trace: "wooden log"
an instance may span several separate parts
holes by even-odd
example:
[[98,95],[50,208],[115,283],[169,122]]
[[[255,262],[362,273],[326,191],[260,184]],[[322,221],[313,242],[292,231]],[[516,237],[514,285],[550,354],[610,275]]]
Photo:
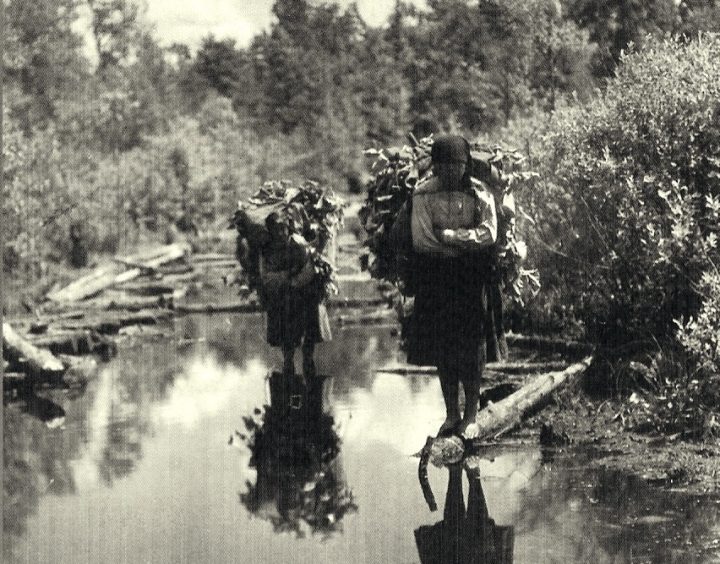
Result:
[[102,297],[84,302],[89,307],[96,310],[121,310],[138,311],[153,308],[172,308],[173,302],[173,296],[172,292],[159,295],[139,296],[130,295],[120,292],[106,292]]
[[64,364],[49,351],[37,347],[24,338],[19,335],[6,321],[2,326],[3,330],[4,355],[11,363],[11,365],[22,367],[26,371],[36,375],[48,374],[61,374],[65,369]]
[[507,374],[521,375],[562,370],[568,366],[568,362],[562,361],[547,361],[543,362],[508,362],[488,363],[486,369]]
[[130,325],[153,325],[169,319],[173,315],[170,310],[155,309],[153,310],[143,310],[135,312],[118,310],[119,311],[110,311],[101,315],[89,317],[81,320],[67,322],[61,325],[61,329],[74,330],[88,329],[94,330],[102,334],[117,334],[120,328]]
[[205,303],[185,304],[175,304],[174,311],[181,314],[194,314],[201,313],[205,314],[224,313],[255,313],[263,311],[262,306],[256,302],[235,302],[224,304]]
[[588,356],[581,361],[573,364],[564,370],[538,375],[516,392],[496,403],[490,405],[479,413],[474,424],[470,426],[465,436],[477,441],[495,438],[511,430],[521,423],[523,416],[546,399],[554,392],[575,379],[586,370],[592,361],[592,357]]
[[79,355],[98,354],[105,358],[109,358],[115,354],[116,350],[115,344],[112,340],[96,331],[88,329],[75,329],[77,330],[56,331],[32,337],[28,339],[36,346],[47,348],[54,354],[59,355]]
[[117,289],[127,294],[146,297],[149,296],[157,296],[165,294],[171,294],[175,289],[174,285],[165,281],[159,280],[145,280],[140,282],[132,281],[117,286]]
[[228,253],[203,253],[201,254],[193,254],[190,258],[190,262],[194,263],[215,262],[221,262],[234,261],[234,264],[237,265],[237,261],[233,255]]
[[59,290],[52,292],[47,296],[49,300],[61,303],[76,302],[95,295],[113,285],[129,281],[141,275],[144,269],[156,269],[162,265],[183,258],[189,251],[189,246],[185,244],[174,244],[158,248],[148,253],[125,259],[127,263],[137,263],[142,266],[128,269],[119,264],[111,264],[100,267],[90,274],[79,279]]
[[358,312],[357,314],[339,315],[336,320],[342,325],[359,324],[370,324],[385,323],[390,319],[396,318],[396,311],[389,309],[383,309],[383,310],[367,312]]
[[576,341],[537,336],[529,336],[511,333],[507,333],[506,337],[508,344],[516,347],[520,347],[536,349],[546,352],[551,352],[565,354],[588,354],[592,352],[593,348],[591,344]]
[[238,265],[237,260],[234,259],[230,260],[218,261],[195,263],[197,262],[191,262],[190,264],[197,268],[205,270],[218,269],[235,269]]

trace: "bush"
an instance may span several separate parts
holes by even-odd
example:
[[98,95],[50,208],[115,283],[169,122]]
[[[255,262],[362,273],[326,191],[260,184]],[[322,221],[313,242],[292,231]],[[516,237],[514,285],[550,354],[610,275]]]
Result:
[[555,113],[541,160],[545,180],[533,203],[536,221],[556,236],[555,249],[565,259],[556,263],[559,273],[542,273],[546,284],[553,279],[563,283],[591,339],[600,344],[614,346],[640,340],[672,338],[675,332],[674,319],[696,315],[702,303],[697,289],[702,275],[718,259],[717,236],[720,226],[720,65],[720,37],[707,35],[687,45],[671,39],[655,43],[641,52],[624,55],[616,77],[608,83],[606,91],[587,105]]

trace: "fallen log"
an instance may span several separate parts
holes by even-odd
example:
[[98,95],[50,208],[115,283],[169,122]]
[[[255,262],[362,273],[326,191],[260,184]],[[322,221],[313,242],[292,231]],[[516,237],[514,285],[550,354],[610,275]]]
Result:
[[238,264],[237,259],[230,259],[232,260],[212,261],[200,262],[190,261],[191,265],[197,268],[205,270],[218,269],[232,269],[237,268]]
[[576,341],[537,336],[529,336],[511,333],[507,333],[506,337],[508,344],[517,347],[531,348],[540,350],[544,352],[549,352],[565,354],[590,354],[594,347],[590,344]]
[[24,338],[19,335],[6,321],[2,326],[3,332],[4,356],[10,361],[11,365],[19,367],[24,371],[34,375],[61,374],[65,369],[64,364],[49,351],[37,347]]
[[[186,314],[201,313],[209,314],[216,313],[254,313],[263,311],[261,304],[257,302],[239,301],[241,302],[215,303],[205,303],[183,304],[175,305],[174,310],[178,313]],[[387,300],[379,298],[377,299],[353,299],[331,298],[326,305],[331,308],[347,309],[365,307],[376,307],[382,305],[387,305]]]
[[488,370],[509,374],[517,375],[530,374],[541,372],[546,372],[562,370],[568,366],[568,362],[560,361],[530,362],[510,362],[488,363],[486,366]]
[[205,303],[185,304],[175,304],[174,311],[181,314],[192,314],[201,313],[205,314],[222,313],[255,313],[263,311],[262,306],[256,302],[235,302],[224,304]]
[[165,294],[171,294],[175,289],[175,285],[165,281],[159,280],[138,281],[131,281],[117,286],[117,289],[127,294],[144,297],[155,296],[159,296]]
[[215,262],[235,261],[234,264],[237,265],[237,261],[232,254],[224,253],[204,253],[200,254],[193,254],[190,258],[191,263]]
[[102,334],[117,334],[120,328],[130,325],[150,325],[157,324],[172,317],[171,310],[157,309],[152,310],[143,310],[135,312],[129,311],[110,311],[101,316],[89,317],[76,321],[71,321],[61,324],[61,329],[72,330],[94,330]]
[[104,358],[108,358],[114,355],[116,351],[116,345],[112,340],[96,331],[88,329],[78,329],[46,333],[46,334],[29,337],[30,342],[36,346],[46,348],[56,355],[78,355],[99,354]]
[[495,438],[511,430],[521,423],[523,416],[546,399],[554,392],[575,379],[586,370],[592,361],[592,356],[588,356],[581,361],[573,364],[564,370],[547,373],[536,376],[527,384],[514,393],[499,402],[490,405],[479,413],[474,424],[466,431],[466,437],[478,441]]
[[129,295],[121,292],[109,292],[102,297],[82,302],[92,309],[99,310],[120,310],[139,311],[152,308],[172,308],[173,302],[173,290],[168,293],[158,295],[140,296]]
[[122,259],[125,263],[135,263],[139,266],[128,269],[120,264],[111,264],[100,267],[88,275],[76,280],[62,289],[52,292],[47,296],[49,300],[61,303],[76,302],[95,295],[112,285],[123,283],[138,277],[145,271],[156,269],[161,266],[184,257],[189,251],[189,246],[185,244],[175,244],[165,246],[147,253],[133,257]]
[[341,325],[360,324],[364,325],[369,324],[385,323],[390,319],[395,319],[397,315],[395,311],[390,309],[383,309],[383,310],[368,312],[360,312],[356,314],[340,315],[336,319]]

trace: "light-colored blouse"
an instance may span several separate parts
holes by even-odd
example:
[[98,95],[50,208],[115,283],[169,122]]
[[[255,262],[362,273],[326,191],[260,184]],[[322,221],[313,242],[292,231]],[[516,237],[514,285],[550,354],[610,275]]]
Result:
[[472,192],[446,191],[441,190],[437,178],[431,178],[416,189],[413,200],[411,227],[413,246],[417,253],[448,258],[457,257],[469,251],[482,249],[494,244],[497,239],[497,214],[493,195],[480,185],[474,186]]

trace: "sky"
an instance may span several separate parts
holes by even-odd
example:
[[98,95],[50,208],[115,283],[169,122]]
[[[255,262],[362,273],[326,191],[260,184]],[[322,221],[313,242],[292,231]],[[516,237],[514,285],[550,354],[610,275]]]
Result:
[[[247,46],[253,36],[268,28],[272,19],[271,8],[274,0],[146,0],[148,8],[147,17],[150,22],[155,25],[158,40],[166,46],[174,42],[185,43],[193,49],[198,47],[202,38],[211,33],[220,39],[233,38],[239,46]],[[379,26],[385,23],[395,4],[394,0],[356,0],[362,18],[371,26]],[[336,0],[339,5],[346,6],[350,4],[352,0]],[[413,0],[418,4],[422,0]]]

